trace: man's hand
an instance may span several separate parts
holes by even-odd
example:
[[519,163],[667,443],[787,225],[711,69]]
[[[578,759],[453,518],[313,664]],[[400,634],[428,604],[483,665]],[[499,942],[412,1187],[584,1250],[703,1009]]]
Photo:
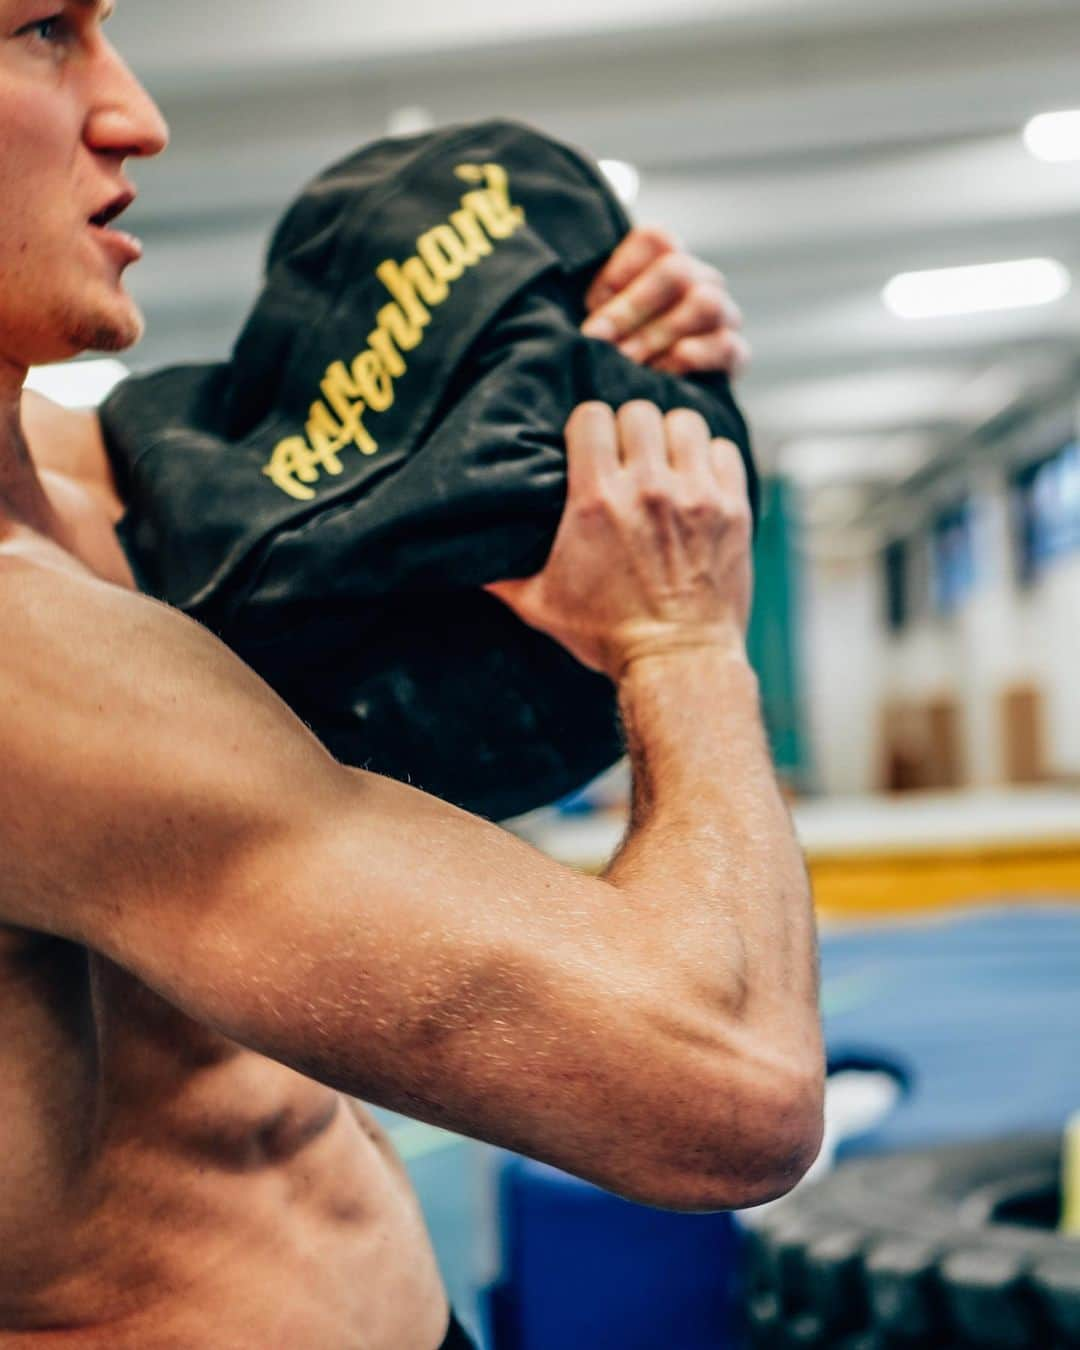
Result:
[[545,569],[530,579],[496,583],[488,588],[529,624],[560,641],[579,661],[616,679],[635,658],[690,647],[741,644],[751,600],[750,515],[743,464],[735,447],[726,440],[713,440],[704,418],[695,411],[677,410],[664,417],[654,405],[640,401],[625,405],[616,415],[603,403],[579,405],[566,426],[569,498]]
[[751,348],[741,333],[742,315],[720,271],[684,252],[669,233],[653,227],[637,227],[628,234],[594,280],[585,300],[590,315],[581,328],[585,335],[614,342],[629,359],[675,375],[723,371],[735,378],[747,367]]

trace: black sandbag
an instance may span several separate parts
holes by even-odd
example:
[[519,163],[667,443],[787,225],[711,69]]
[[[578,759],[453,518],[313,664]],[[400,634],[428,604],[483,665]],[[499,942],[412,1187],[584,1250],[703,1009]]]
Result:
[[534,573],[547,556],[565,499],[564,422],[581,400],[650,398],[662,407],[693,406],[743,450],[756,493],[746,429],[723,375],[684,381],[634,365],[609,345],[580,335],[587,285],[630,226],[599,170],[577,153],[525,127],[498,121],[383,142],[361,150],[316,179],[286,213],[271,242],[266,283],[228,363],[178,367],[123,381],[100,410],[105,439],[129,508],[118,530],[141,586],[208,625],[272,684],[342,760],[404,779],[482,814],[500,818],[552,801],[613,763],[621,751],[612,687],[478,590],[485,582]]

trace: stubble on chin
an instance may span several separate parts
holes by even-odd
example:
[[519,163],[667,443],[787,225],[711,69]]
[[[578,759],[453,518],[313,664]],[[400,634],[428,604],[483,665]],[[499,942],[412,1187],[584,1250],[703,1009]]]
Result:
[[89,352],[117,353],[134,346],[142,337],[145,325],[141,314],[132,301],[111,314],[69,311],[64,317],[62,328],[66,335],[68,344],[73,354]]
[[123,330],[116,327],[100,326],[89,334],[82,349],[102,353],[117,353],[122,352],[136,345],[143,335],[143,326],[140,321]]
[[115,353],[124,351],[135,345],[143,335],[144,325],[140,316],[133,316],[127,324],[100,322],[96,324],[88,323],[72,335],[80,351],[90,351],[108,353]]

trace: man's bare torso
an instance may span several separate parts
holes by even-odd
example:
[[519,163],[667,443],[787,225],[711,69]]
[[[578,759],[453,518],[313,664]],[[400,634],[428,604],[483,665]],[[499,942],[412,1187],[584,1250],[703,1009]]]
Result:
[[[0,1060],[7,1142],[0,1158],[0,1344],[97,1348],[279,1350],[434,1350],[446,1325],[446,1302],[418,1208],[402,1170],[370,1116],[333,1092],[194,1024],[113,964],[73,944],[9,928],[0,930]],[[74,464],[38,465],[57,518],[56,540],[18,526],[0,535],[0,552],[46,568],[87,569],[118,584],[132,584],[112,530],[107,488],[89,480]]]

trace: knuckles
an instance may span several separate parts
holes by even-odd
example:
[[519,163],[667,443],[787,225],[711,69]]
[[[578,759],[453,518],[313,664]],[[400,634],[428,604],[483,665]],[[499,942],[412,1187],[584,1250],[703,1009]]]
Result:
[[699,325],[701,331],[707,331],[726,326],[728,315],[725,300],[721,292],[712,286],[696,287],[693,296],[691,310],[691,318],[695,325]]
[[681,299],[689,293],[694,284],[695,279],[692,260],[684,254],[675,252],[664,255],[655,265],[656,274],[666,293],[674,300]]
[[652,479],[646,479],[638,483],[635,495],[635,503],[645,514],[653,518],[668,517],[676,513],[679,506],[673,489],[662,482]]
[[723,504],[718,496],[699,496],[682,503],[680,509],[680,514],[688,524],[702,530],[721,527],[725,522],[725,512]]
[[[709,439],[708,423],[695,409],[676,409],[665,414],[651,401],[637,399],[620,406],[617,411],[597,400],[577,406],[567,424],[568,435],[578,436],[579,453],[588,449],[588,437],[600,428],[624,437],[630,432],[645,439],[648,449],[630,465],[601,470],[583,490],[578,490],[568,505],[574,525],[593,535],[613,527],[620,531],[637,518],[670,532],[672,526],[697,534],[727,534],[733,541],[751,536],[752,520],[746,489],[745,472],[737,446],[724,438]],[[693,469],[682,471],[669,466],[664,443],[675,433],[692,449]]]
[[593,492],[579,498],[572,506],[574,520],[577,525],[587,530],[591,530],[598,526],[612,523],[623,513],[620,503],[611,495],[600,492]]
[[725,529],[741,542],[749,543],[752,536],[753,524],[751,509],[745,494],[736,496],[725,494],[722,499],[720,509]]

